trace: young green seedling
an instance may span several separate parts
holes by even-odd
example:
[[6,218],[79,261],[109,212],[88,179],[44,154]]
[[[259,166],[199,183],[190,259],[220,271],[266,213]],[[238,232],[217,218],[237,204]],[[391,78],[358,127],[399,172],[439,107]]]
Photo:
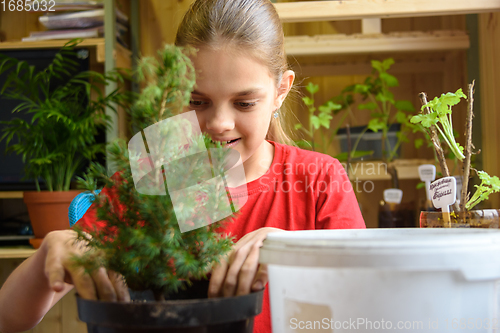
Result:
[[[436,128],[443,137],[445,141],[458,160],[463,162],[462,176],[458,177],[463,179],[460,200],[460,209],[455,208],[455,212],[459,210],[463,212],[472,208],[482,201],[487,200],[490,194],[500,191],[500,179],[495,176],[491,177],[485,171],[476,171],[481,181],[481,182],[473,196],[468,200],[467,185],[471,168],[470,164],[473,145],[472,140],[473,96],[474,82],[469,85],[468,97],[463,93],[461,88],[454,93],[450,92],[434,98],[431,102],[425,103],[425,94],[421,93],[424,95],[422,110],[424,113],[411,117],[411,122],[415,124],[420,124],[431,132],[432,135],[436,136]],[[461,98],[469,99],[466,122],[465,149],[455,141],[452,119],[452,107],[460,102]],[[444,157],[439,151],[443,152],[440,143],[433,140],[434,145],[442,168],[443,174],[449,175]],[[445,177],[441,179],[453,178],[453,193],[455,193],[457,185],[455,177]],[[436,204],[433,196],[433,203],[435,207],[440,208]],[[455,197],[452,204],[456,201]]]
[[442,136],[456,157],[462,162],[465,157],[463,153],[464,148],[457,143],[455,139],[452,122],[452,109],[451,107],[459,103],[461,98],[467,98],[465,94],[463,94],[462,89],[458,89],[455,93],[448,92],[447,94],[442,94],[441,97],[436,97],[421,108],[424,110],[427,106],[433,111],[428,114],[420,114],[412,117],[411,122],[415,124],[419,123],[426,128],[430,128],[433,124]]
[[490,194],[500,191],[500,179],[496,176],[489,176],[486,172],[482,171],[477,171],[478,175],[481,181],[481,185],[474,185],[477,189],[473,196],[467,203],[465,207],[469,210],[482,201],[488,199]]

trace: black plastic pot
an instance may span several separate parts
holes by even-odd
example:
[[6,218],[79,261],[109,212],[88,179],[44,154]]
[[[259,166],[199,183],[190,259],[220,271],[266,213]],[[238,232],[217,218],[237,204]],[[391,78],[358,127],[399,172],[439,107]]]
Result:
[[[169,300],[163,302],[149,301],[117,302],[93,301],[87,300],[77,297],[79,319],[87,323],[88,333],[154,333],[162,332],[175,333],[253,333],[253,318],[262,311],[263,290],[247,295],[223,298],[208,298]],[[185,296],[179,298],[191,298],[191,295]]]
[[[360,140],[356,149],[358,151],[373,151],[373,154],[369,157],[364,157],[363,159],[379,160],[383,158],[382,145],[382,131],[375,132],[368,130],[363,135]],[[390,147],[394,147],[397,142],[397,132],[400,131],[401,124],[398,123],[390,125],[387,135],[387,140],[389,141]],[[340,128],[337,133],[337,137],[340,141],[341,152],[348,152],[349,148],[347,137],[346,128]],[[350,127],[350,141],[351,139],[350,147],[352,148],[359,137],[366,127],[365,126]],[[399,147],[397,151],[397,156],[401,156],[401,147]],[[386,151],[384,157],[389,158],[389,151]],[[386,144],[386,150],[388,149]]]

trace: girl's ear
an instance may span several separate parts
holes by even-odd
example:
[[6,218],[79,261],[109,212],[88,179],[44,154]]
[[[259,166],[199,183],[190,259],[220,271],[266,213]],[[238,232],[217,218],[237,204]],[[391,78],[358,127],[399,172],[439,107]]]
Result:
[[284,100],[288,94],[292,87],[294,82],[295,74],[292,70],[288,70],[283,73],[283,74],[280,82],[278,87],[277,96],[275,104],[276,108],[280,108]]

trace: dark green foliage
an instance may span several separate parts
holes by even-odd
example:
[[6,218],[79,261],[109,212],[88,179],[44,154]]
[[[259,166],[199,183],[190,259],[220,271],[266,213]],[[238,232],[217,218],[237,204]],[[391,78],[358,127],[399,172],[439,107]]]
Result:
[[[0,54],[0,74],[10,70],[6,82],[1,88],[1,94],[3,98],[19,100],[22,102],[12,111],[16,113],[27,113],[33,116],[29,122],[17,118],[3,122],[5,126],[0,140],[6,140],[7,151],[21,155],[26,165],[26,176],[37,181],[39,177],[43,178],[49,190],[69,190],[70,183],[74,175],[86,160],[91,160],[100,152],[104,152],[104,145],[96,144],[95,136],[100,128],[106,128],[110,123],[110,118],[104,113],[107,107],[114,109],[116,104],[125,104],[129,99],[129,95],[120,93],[116,90],[104,97],[99,86],[123,80],[117,73],[102,74],[90,71],[74,74],[77,63],[69,58],[75,55],[74,48],[79,41],[72,41],[64,46],[56,55],[51,64],[42,71],[35,73],[35,68],[24,62]],[[55,87],[50,86],[56,80],[61,80],[63,83]],[[17,143],[13,144],[12,139],[18,139]],[[96,96],[91,100],[91,92]]]
[[[310,83],[305,87],[310,96],[304,97],[303,100],[310,112],[308,130],[300,124],[296,124],[294,128],[302,130],[309,138],[314,138],[314,131],[322,131],[323,146],[318,150],[324,152],[332,143],[338,131],[347,121],[348,117],[355,119],[352,105],[358,100],[362,102],[356,106],[358,110],[368,110],[372,118],[351,149],[351,159],[371,155],[372,151],[357,151],[358,144],[364,133],[369,130],[376,132],[382,131],[382,144],[383,156],[387,156],[387,162],[392,161],[396,156],[399,146],[404,142],[409,142],[407,134],[411,132],[421,132],[426,135],[425,131],[422,126],[413,124],[409,120],[414,109],[412,102],[405,100],[395,100],[391,88],[399,85],[399,80],[388,72],[395,61],[390,58],[382,61],[373,60],[371,63],[372,67],[372,74],[367,77],[363,83],[349,85],[342,90],[341,94],[332,98],[319,107],[319,115],[315,115],[314,94],[319,90],[318,86]],[[398,139],[395,146],[391,147],[387,138],[389,128],[392,123],[401,123],[401,129],[397,134]],[[339,122],[334,126],[330,126],[332,116],[342,113]],[[298,143],[302,147],[312,146],[314,151],[314,141],[303,140]],[[347,160],[347,153],[342,153],[334,157],[342,160]],[[417,139],[414,144],[418,148],[423,144],[423,139]]]
[[[210,270],[212,265],[231,249],[233,243],[231,238],[218,233],[221,223],[215,223],[186,232],[181,233],[172,204],[172,199],[167,190],[167,195],[145,195],[136,191],[129,161],[139,157],[130,155],[125,142],[116,142],[107,148],[112,161],[120,171],[112,177],[108,176],[103,168],[93,164],[88,175],[79,182],[85,188],[92,191],[104,185],[119,198],[117,202],[110,202],[106,195],[96,196],[95,204],[98,220],[105,222],[105,226],[98,230],[84,230],[76,228],[80,238],[91,248],[83,257],[74,259],[90,273],[102,266],[122,274],[131,289],[138,290],[151,289],[159,301],[167,293],[174,292],[193,279],[203,278]],[[185,50],[169,45],[160,52],[160,62],[149,58],[142,61],[142,69],[147,71],[148,84],[131,110],[134,126],[139,130],[179,113],[188,104],[191,91],[195,81],[194,70]],[[185,160],[180,159],[180,170],[185,170],[182,176],[176,178],[175,188],[184,188],[195,179],[203,179],[203,163],[192,163],[193,159]],[[221,202],[219,198],[227,193],[215,193],[202,187],[201,196],[184,202],[190,209],[200,200],[205,200],[205,207],[208,211]],[[172,147],[176,147],[178,143],[176,137],[164,132],[165,140]],[[205,145],[211,140],[201,135],[192,139],[198,144]],[[144,178],[146,182],[152,180],[148,177],[164,170],[157,168]],[[225,171],[220,168],[213,173],[221,173]],[[181,151],[173,153],[182,155]]]
[[[387,150],[387,162],[392,161],[396,156],[397,150],[402,142],[409,142],[407,135],[410,131],[417,132],[418,128],[409,122],[410,114],[415,110],[411,102],[406,100],[395,100],[390,88],[398,86],[400,81],[395,77],[387,72],[395,62],[391,57],[382,61],[372,60],[371,64],[373,69],[372,74],[366,78],[363,84],[356,84],[346,87],[342,93],[342,99],[346,101],[351,101],[346,103],[348,105],[354,102],[356,95],[361,97],[364,102],[358,105],[358,110],[370,110],[371,118],[366,128],[374,132],[382,131],[382,144],[383,156],[385,156]],[[394,146],[390,146],[387,136],[390,125],[394,123],[401,123],[401,129],[397,134],[397,141]],[[414,145],[422,145],[418,140]],[[357,142],[352,149],[356,151]]]

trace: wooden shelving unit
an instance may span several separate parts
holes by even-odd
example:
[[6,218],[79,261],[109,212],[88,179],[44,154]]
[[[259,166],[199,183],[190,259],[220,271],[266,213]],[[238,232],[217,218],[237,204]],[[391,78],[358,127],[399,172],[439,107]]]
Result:
[[[90,69],[95,71],[104,72],[117,68],[132,68],[132,52],[116,42],[115,33],[114,14],[115,0],[104,0],[105,16],[105,38],[94,38],[84,39],[78,46],[89,50],[90,56]],[[30,32],[44,29],[38,22],[39,13],[13,12],[0,12],[0,36],[4,41],[0,43],[0,53],[5,50],[36,49],[54,49],[62,47],[69,40],[52,40],[32,42],[21,42],[20,38],[28,36]],[[27,332],[39,332],[62,333],[69,332],[82,333],[87,331],[86,325],[78,320],[74,290],[67,295],[52,308],[37,327]],[[22,261],[37,252],[26,245],[25,247],[0,247],[0,286],[6,280],[11,271],[15,269]],[[119,112],[117,116],[114,112],[106,111],[113,117],[113,126],[107,131],[107,139],[111,140],[119,136],[125,136],[127,126],[123,112]],[[23,191],[0,191],[0,200],[4,206],[0,207],[7,207],[10,214],[11,205],[17,209],[22,205]],[[129,9],[131,3],[137,7],[137,0],[117,0],[121,5]],[[109,85],[103,88],[107,94],[117,87]],[[131,19],[134,15],[133,10],[124,10]]]
[[37,250],[34,249],[29,247],[10,247],[4,248],[0,247],[0,259],[25,259],[29,257],[37,251]]
[[[492,29],[498,25],[498,19],[493,18],[490,13],[500,11],[500,0],[487,0],[475,2],[464,0],[398,0],[294,1],[278,0],[274,4],[285,27],[285,50],[302,86],[309,81],[319,85],[320,89],[316,96],[318,105],[335,96],[348,85],[362,82],[371,71],[370,59],[380,60],[392,57],[396,62],[390,72],[399,79],[400,86],[394,89],[396,99],[411,100],[417,109],[420,104],[417,93],[424,91],[431,97],[466,86],[467,80],[479,79],[479,71],[468,72],[469,60],[478,58],[467,54],[472,47],[477,48],[477,35],[472,35],[464,14],[488,13],[489,20],[482,19]],[[377,227],[378,202],[382,197],[382,190],[393,185],[386,165],[379,161],[367,161],[353,164],[350,168],[350,179],[374,184],[373,191],[356,192],[368,227]],[[418,201],[421,190],[417,191],[416,186],[419,181],[417,168],[419,164],[434,163],[431,152],[418,151],[411,145],[405,145],[402,158],[394,162],[398,174],[399,184],[405,193],[403,201]],[[297,107],[294,112],[302,123],[307,123],[306,109]],[[368,123],[368,113],[361,113],[352,127]],[[483,44],[498,49],[492,39]],[[457,124],[461,124],[461,109],[456,118]],[[496,85],[487,87],[492,91]]]
[[[0,52],[3,50],[32,49],[41,49],[60,48],[70,40],[49,40],[45,41],[23,42],[22,41],[0,42]],[[104,64],[106,51],[105,50],[105,38],[91,38],[85,39],[79,44],[79,47],[89,47],[95,49],[97,63]],[[112,53],[117,67],[122,68],[131,68],[131,51],[119,44],[115,46],[116,51]]]
[[342,34],[330,35],[302,36],[291,36],[285,38],[285,48],[288,56],[305,56],[310,55],[372,53],[391,52],[389,53],[412,52],[439,51],[448,50],[461,50],[468,49],[470,45],[469,36],[463,31],[455,31],[417,32],[408,32],[385,34],[380,33],[370,34],[363,34],[346,35]]
[[22,199],[23,197],[23,192],[21,191],[0,191],[0,199]]
[[334,1],[331,0],[327,1],[308,1],[282,2],[274,3],[282,22],[303,22],[324,21],[347,20],[370,18],[384,18],[413,17],[486,13],[496,11],[500,11],[500,0],[483,0],[479,1],[459,0],[374,0],[367,1],[363,0]]

